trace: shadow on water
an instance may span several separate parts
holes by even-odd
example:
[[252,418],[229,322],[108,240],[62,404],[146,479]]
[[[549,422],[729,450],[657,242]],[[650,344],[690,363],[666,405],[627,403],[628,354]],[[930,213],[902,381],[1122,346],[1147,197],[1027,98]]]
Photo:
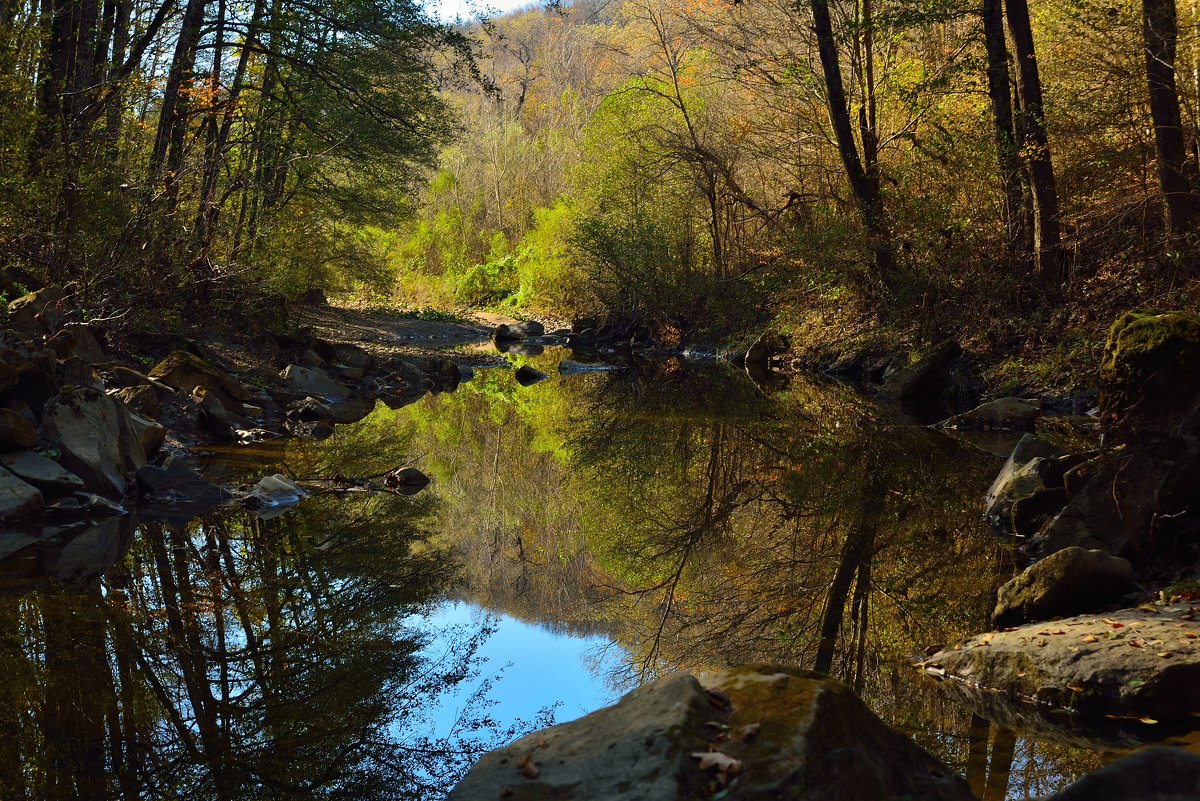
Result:
[[[277,470],[308,481],[380,474],[412,459],[435,480],[429,491],[413,498],[322,491],[285,517],[263,522],[239,510],[178,526],[121,523],[75,549],[3,539],[10,558],[0,563],[0,716],[11,735],[0,744],[0,798],[433,798],[443,793],[480,750],[511,735],[514,722],[489,719],[487,692],[505,690],[480,679],[479,649],[491,629],[466,627],[431,656],[428,635],[409,624],[448,599],[533,624],[543,631],[612,643],[595,661],[618,688],[679,668],[701,672],[749,662],[774,662],[820,670],[853,684],[877,713],[966,775],[980,799],[1028,798],[1051,792],[1110,757],[998,728],[950,701],[910,665],[915,654],[986,628],[996,587],[1014,571],[1011,554],[980,521],[980,497],[1001,464],[995,454],[918,426],[900,424],[853,392],[834,385],[748,376],[724,367],[668,359],[611,372],[560,372],[566,353],[553,348],[507,355],[552,377],[522,388],[510,370],[480,370],[454,393],[431,396],[396,411],[383,407],[322,443],[279,444],[217,455],[208,466],[209,477],[230,485]],[[478,686],[449,738],[422,734],[445,703],[463,704],[462,686]]]

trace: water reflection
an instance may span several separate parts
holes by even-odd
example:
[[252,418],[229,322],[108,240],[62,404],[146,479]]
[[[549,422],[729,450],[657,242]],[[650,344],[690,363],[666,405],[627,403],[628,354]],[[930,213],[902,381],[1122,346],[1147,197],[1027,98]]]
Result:
[[126,555],[102,577],[69,584],[57,582],[0,598],[0,657],[4,663],[0,710],[6,736],[0,749],[0,797],[7,799],[429,798],[444,791],[481,751],[513,733],[486,716],[483,696],[468,696],[459,727],[433,736],[429,720],[448,691],[479,681],[478,649],[488,630],[459,630],[437,659],[422,651],[430,635],[401,623],[446,594],[456,575],[450,562],[427,542],[422,527],[433,509],[430,500],[326,495],[313,499],[289,517],[264,522],[244,514],[206,519],[175,529],[156,524],[140,527]]
[[[319,491],[291,514],[267,522],[237,512],[180,525],[128,524],[69,549],[11,539],[17,558],[0,562],[0,717],[11,736],[0,743],[0,798],[436,798],[483,749],[536,721],[513,720],[564,700],[568,718],[649,677],[674,669],[702,671],[759,660],[819,669],[855,685],[877,713],[962,772],[982,799],[1034,797],[1054,790],[1107,758],[997,728],[951,702],[908,664],[914,654],[985,628],[997,585],[1014,570],[1011,555],[980,522],[979,498],[1000,464],[995,454],[942,434],[899,423],[843,387],[750,380],[741,373],[668,360],[617,372],[558,375],[564,351],[508,355],[553,377],[521,388],[510,370],[481,370],[459,389],[395,410],[383,407],[322,443],[270,443],[213,456],[208,476],[229,485],[278,471],[312,483]],[[506,687],[480,650],[497,625],[487,619],[429,629],[448,600],[533,625],[551,639],[509,653],[544,662],[543,651],[579,636],[610,644],[590,665],[603,679],[561,694],[531,690],[522,712],[505,712]],[[378,476],[413,461],[435,479],[431,489],[411,499],[346,490],[351,479]]]

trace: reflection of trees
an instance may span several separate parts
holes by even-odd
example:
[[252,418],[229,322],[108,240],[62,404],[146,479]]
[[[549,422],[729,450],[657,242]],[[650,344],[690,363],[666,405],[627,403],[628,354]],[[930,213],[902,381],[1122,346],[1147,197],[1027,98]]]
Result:
[[427,640],[404,625],[404,619],[435,601],[455,574],[442,554],[422,544],[418,522],[430,513],[430,502],[378,496],[352,499],[316,497],[289,516],[267,521],[241,516],[207,519],[184,528],[142,527],[127,558],[100,581],[0,599],[0,720],[11,736],[0,748],[0,796],[6,799],[145,798],[427,798],[443,792],[498,731],[476,698],[468,720],[445,739],[432,739],[428,717],[444,692],[477,674],[472,657],[483,634],[463,633],[451,653],[432,658],[421,650]]

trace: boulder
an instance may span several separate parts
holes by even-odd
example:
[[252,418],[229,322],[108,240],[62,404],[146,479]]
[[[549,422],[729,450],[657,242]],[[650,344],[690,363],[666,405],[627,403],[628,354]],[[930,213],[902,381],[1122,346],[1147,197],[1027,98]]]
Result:
[[946,382],[950,368],[963,354],[961,346],[955,341],[946,341],[937,346],[932,352],[915,364],[895,370],[885,381],[880,393],[882,397],[905,400],[933,394]]
[[152,518],[183,522],[188,521],[219,505],[232,497],[230,493],[204,478],[189,466],[183,457],[171,454],[160,466],[147,466],[138,470],[136,475],[139,491],[143,499],[139,506],[139,518]]
[[535,321],[525,321],[498,325],[491,338],[496,341],[525,339],[544,335],[545,331],[543,323]]
[[240,426],[236,425],[217,394],[209,391],[198,385],[192,393],[192,399],[197,404],[198,410],[197,420],[199,427],[218,439],[225,440],[236,439],[236,431]]
[[82,479],[56,462],[32,451],[24,451],[0,455],[0,465],[18,478],[41,491],[44,495],[55,497],[72,493],[84,489],[84,483]]
[[177,350],[171,353],[150,371],[149,377],[155,379],[180,392],[190,393],[197,385],[217,394],[226,406],[230,405],[228,401],[248,401],[253,396],[240,382],[225,374],[200,357],[187,351]]
[[351,393],[347,387],[331,378],[327,373],[319,369],[307,368],[294,364],[286,367],[280,375],[290,389],[308,396],[320,398],[326,400],[342,400],[349,397]]
[[1195,368],[1200,359],[1200,315],[1189,312],[1132,311],[1123,316],[1110,328],[1100,369],[1100,412],[1103,423],[1116,427],[1124,436],[1140,432],[1159,432],[1174,433],[1184,415],[1192,409],[1200,398],[1200,372]]
[[286,416],[289,420],[308,422],[320,421],[327,422],[332,421],[334,416],[330,406],[314,397],[307,397],[302,400],[289,404]]
[[47,340],[47,344],[56,354],[59,359],[66,359],[74,356],[80,358],[89,365],[105,361],[105,357],[94,335],[87,326],[77,323],[67,325]]
[[1122,758],[1080,779],[1053,796],[1047,801],[1195,801],[1200,795],[1200,756],[1180,748],[1153,747]]
[[1200,638],[1186,636],[1196,632],[1195,613],[1188,604],[1165,604],[1076,616],[1050,622],[1034,623],[974,637],[937,653],[920,663],[927,674],[947,680],[945,687],[970,703],[994,704],[996,697],[1028,709],[1031,702],[1068,711],[1091,721],[1103,722],[1106,715],[1143,717],[1164,723],[1190,719],[1192,710],[1200,709]]
[[360,369],[364,371],[368,370],[375,366],[375,359],[371,354],[359,346],[349,343],[330,343],[319,340],[314,346],[316,351],[327,363],[331,364]]
[[737,789],[730,797],[752,801],[787,798],[797,801],[887,801],[913,798],[971,800],[968,785],[952,771],[877,719],[846,685],[803,671],[763,666],[738,668],[706,677],[707,689],[692,676],[677,673],[638,688],[613,705],[576,720],[534,733],[482,757],[449,796],[450,801],[492,801],[499,798],[569,801],[665,801],[713,797],[729,785]]
[[299,364],[305,367],[315,369],[323,368],[327,366],[325,361],[314,349],[308,349],[303,352],[299,359]]
[[156,455],[165,441],[166,429],[163,425],[154,420],[144,417],[124,408],[127,422],[135,440],[140,445],[142,457],[148,461]]
[[431,479],[418,469],[411,467],[394,469],[384,477],[384,485],[403,495],[415,495],[429,485]]
[[127,489],[125,474],[133,472],[146,464],[147,440],[145,431],[139,431],[139,425],[121,402],[91,388],[72,388],[47,402],[43,415],[43,437],[59,451],[61,464],[84,480],[85,488],[107,497],[122,497]]
[[1012,509],[1018,500],[1028,498],[1045,489],[1062,485],[1062,467],[1056,459],[1047,457],[1035,457],[1021,464],[1016,450],[1008,460],[986,495],[984,517],[995,529],[1011,535],[1015,533],[1012,522]]
[[773,358],[787,352],[789,348],[789,341],[776,331],[768,330],[759,336],[751,346],[746,350],[744,362],[748,364],[766,365]]
[[17,412],[7,408],[0,408],[0,451],[16,451],[28,449],[37,441],[38,435],[37,431],[33,424]]
[[44,499],[42,494],[38,489],[23,481],[4,469],[0,468],[0,522],[7,522],[29,517],[39,514],[44,508]]
[[549,378],[546,374],[527,365],[523,365],[515,372],[515,378],[518,384],[523,387],[531,386]]
[[1035,563],[1000,588],[993,616],[994,625],[1001,627],[1097,610],[1132,589],[1133,569],[1130,561],[1098,551],[1069,546]]
[[1004,397],[983,404],[967,412],[954,416],[939,424],[940,428],[964,430],[1000,430],[1033,431],[1037,419],[1041,411],[1039,405],[1014,397]]
[[115,397],[122,401],[134,411],[144,416],[154,418],[159,415],[161,406],[157,391],[151,385],[141,384],[121,389],[113,393]]
[[18,331],[35,336],[40,336],[57,331],[65,321],[63,306],[66,298],[63,291],[60,287],[50,286],[15,299],[8,304],[8,326]]

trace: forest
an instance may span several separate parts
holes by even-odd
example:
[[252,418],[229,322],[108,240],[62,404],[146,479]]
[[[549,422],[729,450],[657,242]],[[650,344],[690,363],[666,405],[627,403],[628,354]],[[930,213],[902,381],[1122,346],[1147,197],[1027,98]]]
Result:
[[883,336],[918,346],[951,336],[1026,373],[1095,364],[1104,327],[1131,305],[1194,306],[1200,36],[1196,4],[999,0],[803,0],[660,0],[557,3],[449,26],[410,0],[46,0],[6,0],[0,8],[0,255],[9,299],[51,281],[69,285],[85,316],[116,328],[185,325],[195,305],[265,314],[279,301],[336,292],[394,307],[448,311],[491,308],[521,317],[605,319],[642,326],[659,344],[729,343],[774,323],[803,348]]

